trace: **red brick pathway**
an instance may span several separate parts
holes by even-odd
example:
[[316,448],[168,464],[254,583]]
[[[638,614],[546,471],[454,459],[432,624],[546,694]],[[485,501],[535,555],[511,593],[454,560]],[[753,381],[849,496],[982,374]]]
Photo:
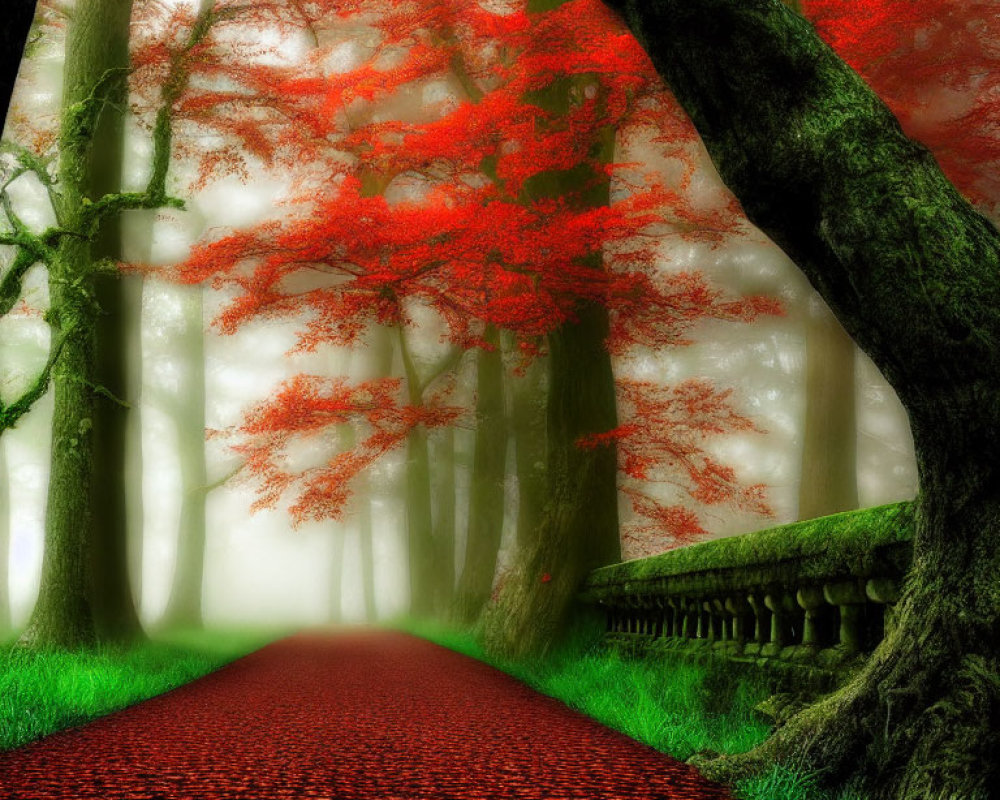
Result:
[[39,800],[118,800],[204,800],[308,798],[335,800],[563,799],[578,798],[721,800],[730,796],[686,766],[597,723],[482,663],[402,633],[361,632],[337,635],[301,634],[271,645],[187,686],[77,729],[66,731],[0,756],[0,797]]

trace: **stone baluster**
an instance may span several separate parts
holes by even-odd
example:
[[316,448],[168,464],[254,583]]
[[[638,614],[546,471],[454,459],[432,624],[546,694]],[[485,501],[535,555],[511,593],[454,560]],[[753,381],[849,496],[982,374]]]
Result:
[[883,637],[891,631],[895,623],[895,614],[901,591],[900,582],[892,578],[874,578],[868,580],[866,584],[866,594],[869,599],[880,606],[883,610]]
[[688,598],[682,598],[681,602],[683,605],[683,621],[682,634],[684,638],[691,639],[697,638],[698,619],[696,603]]
[[741,595],[735,595],[727,598],[725,604],[726,611],[731,615],[732,625],[732,639],[737,651],[742,651],[747,642],[748,634],[746,627],[746,621],[750,607],[746,598]]
[[671,627],[671,636],[674,638],[680,638],[683,634],[683,611],[682,598],[675,596],[671,596],[668,601],[671,611],[672,618]]
[[839,643],[838,648],[846,655],[852,654],[862,651],[864,640],[864,608],[867,598],[864,585],[861,581],[851,580],[824,585],[824,596],[829,603],[838,607],[840,614]]
[[757,592],[747,593],[746,600],[754,615],[754,629],[752,642],[744,647],[744,653],[748,655],[759,655],[762,648],[770,641],[770,612],[765,603],[763,593]]
[[711,604],[710,600],[701,600],[699,603],[699,619],[701,623],[701,627],[699,633],[699,638],[710,642],[714,642],[716,638],[716,633]]
[[779,589],[770,589],[764,596],[764,604],[771,613],[771,629],[768,643],[762,648],[761,655],[774,656],[779,655],[783,647],[789,644],[788,621],[788,612],[786,607],[784,590]]
[[820,614],[825,602],[822,587],[802,587],[795,593],[798,604],[804,612],[803,630],[801,646],[817,650],[821,647],[820,634]]

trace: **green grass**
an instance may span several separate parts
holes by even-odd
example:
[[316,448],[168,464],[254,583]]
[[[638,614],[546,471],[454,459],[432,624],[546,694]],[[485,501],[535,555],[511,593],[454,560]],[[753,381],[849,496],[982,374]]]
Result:
[[[407,621],[399,627],[453,650],[484,661],[605,724],[682,761],[703,749],[727,754],[743,752],[765,740],[771,729],[752,708],[768,696],[766,684],[751,673],[737,674],[724,661],[707,667],[682,660],[670,661],[663,657],[653,661],[630,658],[583,641],[572,641],[548,657],[528,662],[505,662],[486,656],[472,632],[463,632],[435,623]],[[768,774],[739,783],[736,794],[746,800],[865,800],[849,789],[831,793],[820,788],[816,776],[778,764]]]
[[276,638],[272,633],[235,631],[192,631],[173,634],[127,648],[102,648],[73,652],[34,652],[9,645],[0,647],[0,750],[14,748],[56,731],[81,724],[162,693],[210,672]]

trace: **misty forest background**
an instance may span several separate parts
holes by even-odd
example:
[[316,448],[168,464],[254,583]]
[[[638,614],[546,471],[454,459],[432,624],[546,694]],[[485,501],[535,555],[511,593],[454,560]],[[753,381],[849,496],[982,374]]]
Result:
[[[127,345],[135,388],[127,447],[129,549],[132,584],[143,624],[302,624],[372,621],[407,613],[411,606],[407,561],[406,448],[397,446],[360,475],[340,519],[305,520],[294,526],[287,509],[296,499],[285,495],[272,507],[252,511],[260,486],[231,445],[245,413],[299,374],[362,379],[405,371],[398,347],[370,332],[353,348],[322,344],[308,353],[296,346],[312,311],[253,319],[228,333],[215,323],[234,297],[233,289],[181,285],[158,276],[188,258],[194,243],[278,217],[306,180],[303,173],[249,158],[247,175],[229,174],[198,184],[199,157],[189,149],[171,162],[171,179],[186,202],[185,210],[127,211],[122,228],[124,261],[144,265],[143,274],[126,278],[131,305]],[[613,357],[614,375],[672,385],[696,378],[733,393],[728,402],[758,428],[705,437],[705,447],[745,485],[764,484],[771,516],[723,504],[699,505],[667,479],[647,487],[663,503],[689,504],[708,537],[720,537],[836,511],[912,498],[917,474],[906,417],[889,386],[846,336],[794,265],[749,223],[715,243],[678,236],[679,227],[660,226],[656,267],[662,274],[698,271],[726,297],[761,295],[780,300],[782,315],[762,315],[748,323],[706,319],[685,332],[690,342],[665,349],[639,348]],[[51,393],[0,439],[0,592],[0,630],[23,627],[35,602],[41,571],[52,408]],[[439,570],[440,582],[458,586],[465,560],[472,476],[477,456],[477,360],[468,352],[455,362],[452,395],[470,410],[451,425],[429,431],[432,494],[431,525],[453,529],[452,562]],[[50,345],[46,271],[39,265],[26,275],[20,306],[0,321],[0,394],[14,398],[45,363]],[[33,46],[19,79],[9,120],[29,119],[36,128],[59,117],[63,59],[58,27]],[[514,426],[509,425],[496,449],[504,453],[502,533],[494,582],[509,568],[516,537],[520,499]],[[451,352],[444,323],[432,308],[412,307],[407,342],[417,368],[429,371]],[[690,145],[694,173],[668,187],[696,209],[716,206],[727,194],[700,145]],[[416,118],[458,102],[457,89],[446,81],[428,80],[411,85],[391,105],[399,119]],[[628,183],[620,174],[662,170],[662,146],[647,135],[618,140],[612,194]],[[624,500],[619,507],[625,557],[648,555],[683,542],[644,523]],[[53,222],[44,187],[27,174],[9,185],[8,193],[22,221],[39,231]],[[151,150],[148,123],[134,114],[127,119],[125,184],[137,189],[148,179]],[[346,72],[365,61],[366,39],[331,32],[331,70]],[[345,431],[336,436],[310,437],[287,457],[314,464],[344,447]],[[516,355],[498,344],[504,358],[498,398],[508,422],[515,414]],[[270,33],[271,57],[291,63],[308,51],[306,37]],[[318,160],[312,180],[322,180],[324,164]],[[397,202],[418,190],[400,186]],[[4,247],[4,269],[14,255]],[[620,424],[644,424],[624,416]]]

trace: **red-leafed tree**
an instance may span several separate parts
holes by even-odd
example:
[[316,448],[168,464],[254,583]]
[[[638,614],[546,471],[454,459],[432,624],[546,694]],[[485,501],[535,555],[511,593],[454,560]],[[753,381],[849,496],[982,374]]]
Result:
[[895,107],[910,133],[938,141],[933,152],[910,138],[889,109],[801,18],[774,0],[630,1],[616,3],[693,119],[722,176],[752,218],[795,260],[893,386],[909,416],[921,482],[915,509],[912,564],[885,639],[847,684],[790,718],[766,743],[748,753],[707,762],[708,773],[731,779],[784,761],[819,770],[830,781],[858,780],[864,793],[881,798],[986,798],[995,795],[1000,754],[994,723],[999,710],[1000,606],[998,599],[1000,493],[995,453],[1000,444],[1000,232],[955,189],[962,188],[974,199],[986,198],[996,180],[996,4],[880,2],[807,4],[823,11],[822,28]]
[[[583,573],[619,555],[614,435],[601,447],[581,448],[581,438],[618,429],[610,354],[636,344],[652,347],[679,344],[690,325],[706,316],[746,320],[774,306],[758,298],[725,301],[694,274],[666,275],[655,264],[656,233],[668,229],[701,238],[722,237],[736,229],[732,208],[696,209],[681,191],[637,181],[611,201],[614,137],[642,129],[689,166],[691,134],[652,79],[646,61],[591,3],[579,0],[540,15],[519,9],[503,14],[441,2],[359,3],[310,20],[309,38],[331,43],[311,50],[304,66],[233,62],[225,66],[226,79],[241,88],[179,101],[179,109],[235,138],[248,135],[234,124],[251,97],[273,149],[260,155],[288,164],[309,160],[300,182],[307,187],[283,219],[221,237],[196,249],[181,271],[188,282],[211,280],[236,292],[218,323],[227,332],[260,315],[307,315],[299,346],[351,345],[372,323],[410,328],[415,307],[432,308],[447,325],[449,340],[458,348],[497,346],[484,338],[490,326],[511,332],[529,356],[542,339],[548,360],[548,477],[551,497],[534,552],[520,559],[518,613],[504,612],[507,645],[536,646],[557,624]],[[281,467],[280,451],[293,438],[316,430],[289,412],[292,395],[284,390],[242,429],[270,502],[295,483],[305,492],[294,507],[302,516],[337,513],[345,480],[369,463],[372,450],[335,455],[324,465],[294,475]],[[715,482],[711,502],[748,503],[736,478],[704,455],[698,436],[658,446],[685,454],[689,470],[678,475],[695,499],[710,499],[704,482]],[[385,443],[385,415],[396,415],[395,442],[452,412],[422,417],[415,410],[430,403],[414,370],[407,368],[408,401],[385,405],[378,425],[366,417],[368,428]],[[349,405],[353,387],[299,378],[289,387],[307,392],[298,411],[313,422],[308,403]],[[701,435],[735,428],[722,394],[698,410]],[[368,47],[343,71],[329,71],[347,29]],[[230,161],[233,149],[207,152],[205,170]],[[442,100],[407,109],[406,97],[436,92]],[[644,403],[665,402],[676,416],[685,405],[653,392]],[[553,576],[542,591],[552,602],[535,598],[541,574]]]

